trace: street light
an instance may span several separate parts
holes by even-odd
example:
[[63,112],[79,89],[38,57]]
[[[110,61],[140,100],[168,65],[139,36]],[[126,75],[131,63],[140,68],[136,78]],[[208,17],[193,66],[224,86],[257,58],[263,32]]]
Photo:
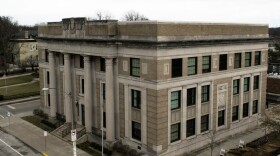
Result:
[[[69,96],[71,100],[72,110],[72,114],[71,129],[74,130],[75,130],[75,134],[76,136],[76,132],[75,128],[76,130],[75,114],[75,103],[77,103],[76,99],[75,102],[73,96],[71,92],[67,93],[65,91],[65,94]],[[71,142],[73,142],[73,155],[75,156],[77,155],[76,150],[76,140]],[[42,91],[48,91],[50,89],[56,89],[54,88],[42,88]]]

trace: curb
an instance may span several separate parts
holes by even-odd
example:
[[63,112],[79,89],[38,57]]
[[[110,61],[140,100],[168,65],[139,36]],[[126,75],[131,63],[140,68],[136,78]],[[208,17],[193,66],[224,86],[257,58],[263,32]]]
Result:
[[0,106],[2,106],[12,104],[24,102],[37,100],[40,99],[40,96],[34,96],[32,97],[19,99],[15,100],[11,100],[2,102],[0,102]]

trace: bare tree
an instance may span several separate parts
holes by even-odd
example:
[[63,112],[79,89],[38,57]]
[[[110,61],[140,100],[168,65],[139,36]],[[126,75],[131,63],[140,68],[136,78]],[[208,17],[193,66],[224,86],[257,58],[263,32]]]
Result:
[[213,155],[213,153],[215,142],[216,137],[213,131],[214,130],[209,130],[209,133],[208,131],[207,136],[210,140],[210,144],[211,156]]
[[0,58],[2,62],[0,65],[0,67],[6,74],[8,70],[8,63],[11,63],[13,60],[14,55],[13,54],[14,49],[16,44],[15,42],[11,42],[11,40],[19,31],[19,27],[17,23],[17,22],[12,21],[11,17],[1,16],[0,17]]
[[25,61],[30,68],[31,66],[32,71],[34,71],[34,67],[38,67],[38,61],[37,57],[31,55],[27,58],[26,59]]
[[126,12],[123,18],[123,20],[128,21],[144,21],[149,20],[146,16],[137,12],[133,11],[130,11]]
[[97,14],[94,16],[97,16],[92,19],[101,20],[108,20],[113,18],[113,15],[109,12],[103,11],[99,11],[95,13]]
[[269,130],[270,131],[275,131],[280,132],[280,107],[278,106],[274,106],[276,107],[273,107],[265,111],[264,115],[261,119],[261,127],[264,127],[265,129],[265,135],[267,135],[267,131]]

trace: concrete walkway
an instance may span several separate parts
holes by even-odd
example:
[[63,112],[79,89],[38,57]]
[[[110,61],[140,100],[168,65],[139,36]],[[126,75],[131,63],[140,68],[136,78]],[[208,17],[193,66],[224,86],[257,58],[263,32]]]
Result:
[[[241,140],[245,141],[245,144],[257,139],[263,136],[264,136],[265,133],[263,129],[257,128],[252,130],[242,133],[238,134],[237,134],[232,137],[229,138],[224,141],[220,142],[217,146],[216,144],[213,151],[213,156],[216,156],[220,154],[220,150],[223,149],[224,149],[228,152],[231,149],[238,148],[239,142]],[[196,156],[207,156],[211,155],[211,151],[210,146],[209,148],[203,149],[195,153]]]
[[[10,127],[8,118],[5,118],[0,121],[0,126],[4,128],[7,132],[16,137],[22,141],[26,144],[32,147],[36,150],[43,153],[45,151],[44,132],[43,130],[26,121],[21,119],[21,118],[16,116],[12,116],[11,118],[10,116]],[[50,156],[69,156],[73,155],[72,151],[72,144],[63,141],[49,133],[46,139],[46,153]],[[90,156],[87,153],[77,148],[77,155],[80,156]],[[27,115],[28,114],[24,114],[23,116]]]
[[27,73],[25,74],[21,74],[9,76],[3,77],[5,76],[0,77],[0,80],[4,79],[7,78],[5,79],[11,78],[23,76],[30,75],[33,73]]

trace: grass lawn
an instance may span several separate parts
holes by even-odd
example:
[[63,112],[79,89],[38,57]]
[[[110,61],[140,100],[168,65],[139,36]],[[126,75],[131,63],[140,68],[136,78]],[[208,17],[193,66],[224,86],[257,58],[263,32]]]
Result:
[[0,88],[0,94],[5,95],[3,96],[8,96],[20,94],[35,92],[38,92],[40,89],[39,90],[40,86],[39,81],[36,82],[31,84],[22,85],[18,86],[10,87],[7,88],[7,95],[6,92],[6,88]]
[[[33,80],[33,76],[31,75],[24,75],[26,76],[21,76],[12,78],[8,78],[6,79],[6,84],[7,86],[17,84],[31,82]],[[0,82],[0,87],[5,86],[5,80],[3,79],[1,79]]]
[[22,117],[22,119],[27,121],[40,128],[46,131],[48,131],[50,132],[51,131],[55,129],[51,128],[48,126],[42,123],[41,122],[41,118],[37,116],[24,116],[26,117]]
[[79,148],[91,155],[94,156],[101,156],[101,154],[96,151],[96,150],[91,147],[90,148],[90,143],[89,142],[86,142],[82,143],[76,146]]

